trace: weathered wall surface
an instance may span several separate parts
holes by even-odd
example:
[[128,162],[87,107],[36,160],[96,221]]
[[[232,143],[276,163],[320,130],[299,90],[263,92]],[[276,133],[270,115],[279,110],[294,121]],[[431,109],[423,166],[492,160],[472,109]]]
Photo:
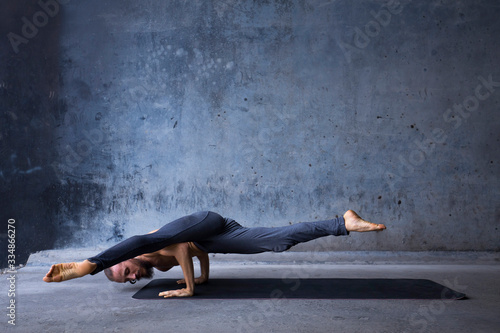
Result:
[[[58,85],[50,103],[59,105],[47,125],[55,140],[40,146],[51,155],[37,175],[49,172],[56,177],[45,184],[44,203],[50,208],[51,224],[58,224],[56,246],[91,244],[116,241],[130,235],[151,230],[176,217],[198,210],[212,209],[249,226],[272,226],[331,217],[352,209],[391,228],[387,232],[332,240],[325,250],[499,250],[499,127],[500,75],[499,8],[495,1],[230,1],[67,1],[55,16],[59,22]],[[318,249],[313,243],[300,249]],[[33,40],[47,37],[47,30]],[[33,228],[44,228],[43,222]]]
[[[47,195],[61,182],[51,164],[61,158],[54,148],[57,127],[61,122],[55,118],[60,109],[59,92],[59,55],[60,15],[52,17],[38,14],[41,9],[34,0],[3,1],[0,12],[0,218],[0,268],[6,267],[8,255],[15,255],[14,264],[18,265],[26,261],[31,250],[53,248],[59,237],[57,216],[57,194],[52,195],[55,200],[47,200]],[[78,209],[78,201],[74,201],[68,208]],[[38,27],[33,24],[33,16],[37,19]],[[8,245],[12,246],[8,253]]]

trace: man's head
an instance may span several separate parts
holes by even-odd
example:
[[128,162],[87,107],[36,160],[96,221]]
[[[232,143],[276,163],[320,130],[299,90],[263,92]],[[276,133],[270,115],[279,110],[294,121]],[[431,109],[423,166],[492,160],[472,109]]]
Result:
[[148,262],[137,258],[133,258],[122,262],[104,270],[105,275],[107,276],[109,280],[122,283],[129,281],[139,280],[142,278],[152,278],[154,273],[153,270],[153,266]]

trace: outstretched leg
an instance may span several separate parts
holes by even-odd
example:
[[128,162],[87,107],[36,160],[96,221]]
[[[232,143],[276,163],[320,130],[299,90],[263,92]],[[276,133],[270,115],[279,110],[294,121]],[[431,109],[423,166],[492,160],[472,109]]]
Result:
[[224,232],[196,243],[199,248],[206,252],[215,253],[233,253],[248,254],[265,252],[269,251],[280,252],[287,250],[294,245],[326,236],[333,235],[337,236],[348,235],[350,231],[365,232],[385,229],[385,225],[371,223],[361,219],[354,211],[350,210],[341,217],[329,220],[321,221],[297,223],[289,226],[269,228],[270,227],[261,227],[249,228],[243,227],[231,219],[227,219]]
[[88,258],[89,261],[97,264],[97,268],[91,273],[93,275],[106,268],[126,260],[142,254],[155,252],[165,247],[173,244],[194,241],[219,233],[224,225],[224,219],[218,214],[211,212],[199,212],[178,219],[167,224],[156,231],[148,234],[133,236],[100,253],[94,257]]

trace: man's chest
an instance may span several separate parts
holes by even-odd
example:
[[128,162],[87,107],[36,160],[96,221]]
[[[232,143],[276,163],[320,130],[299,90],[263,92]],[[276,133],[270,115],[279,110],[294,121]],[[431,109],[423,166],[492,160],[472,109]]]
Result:
[[173,267],[174,266],[178,266],[179,264],[175,257],[160,256],[156,258],[155,259],[152,263],[155,268],[161,271],[166,271]]

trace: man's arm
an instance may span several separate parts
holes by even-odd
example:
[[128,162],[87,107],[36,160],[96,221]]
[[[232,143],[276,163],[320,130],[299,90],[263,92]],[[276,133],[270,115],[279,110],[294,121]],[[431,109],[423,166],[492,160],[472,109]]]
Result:
[[209,278],[209,270],[210,266],[209,261],[209,257],[207,253],[202,253],[204,254],[197,255],[198,260],[199,258],[200,264],[201,275],[199,278],[195,279],[195,284],[201,284],[207,282]]
[[[201,253],[203,254],[198,254],[195,256],[199,259],[200,263],[200,267],[201,273],[200,277],[194,279],[194,281],[195,285],[202,284],[207,282],[209,278],[209,257],[207,253]],[[185,279],[181,279],[177,281],[177,284],[184,284],[186,283]]]
[[181,289],[175,290],[164,291],[159,293],[159,296],[168,297],[188,297],[194,295],[194,270],[191,252],[187,243],[180,243],[170,247],[168,250],[165,250],[165,255],[173,255],[181,267],[184,276],[184,280],[186,284],[186,287]]

